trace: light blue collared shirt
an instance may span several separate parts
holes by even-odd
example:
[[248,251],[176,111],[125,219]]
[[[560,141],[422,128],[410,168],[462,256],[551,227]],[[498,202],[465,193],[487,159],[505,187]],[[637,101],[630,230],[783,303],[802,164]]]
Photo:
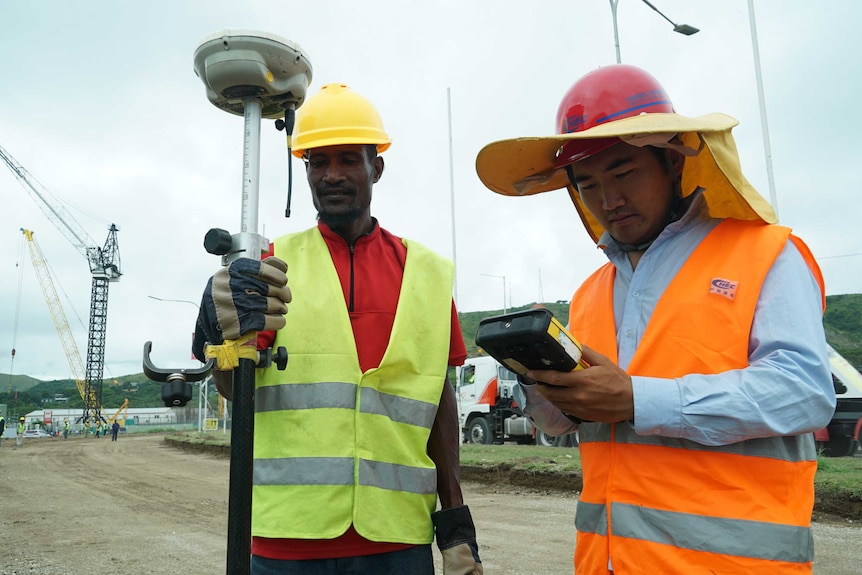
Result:
[[[745,368],[707,375],[693,374],[677,378],[632,377],[635,414],[634,427],[638,434],[689,439],[705,445],[723,445],[753,438],[813,432],[826,426],[834,413],[835,397],[822,322],[820,288],[796,247],[789,240],[765,278],[757,304],[749,340],[749,365]],[[692,252],[721,220],[710,218],[705,200],[699,192],[685,216],[667,226],[639,260],[637,268],[633,270],[626,253],[605,233],[598,242],[616,269],[613,298],[618,350],[618,365],[625,370],[633,357],[659,298]],[[526,412],[539,428],[552,435],[562,435],[576,429],[570,421],[531,386],[520,386],[525,396],[521,400]]]

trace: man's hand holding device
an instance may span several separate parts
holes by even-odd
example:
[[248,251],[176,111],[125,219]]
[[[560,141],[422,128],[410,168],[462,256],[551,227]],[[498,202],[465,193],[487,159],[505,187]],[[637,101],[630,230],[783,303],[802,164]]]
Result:
[[539,383],[538,391],[564,413],[577,420],[611,422],[633,420],[634,412],[631,378],[609,358],[579,343],[553,316],[548,309],[538,308],[487,318],[480,323],[475,342],[488,354],[517,374],[524,384]]

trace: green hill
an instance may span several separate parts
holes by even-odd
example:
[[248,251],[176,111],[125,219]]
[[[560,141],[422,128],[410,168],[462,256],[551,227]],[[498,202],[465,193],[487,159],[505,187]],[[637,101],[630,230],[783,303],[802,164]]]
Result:
[[[862,293],[841,295],[827,296],[827,307],[824,316],[824,326],[828,343],[858,369],[862,369]],[[479,322],[485,318],[504,313],[501,309],[484,311],[459,313],[462,331],[469,356],[475,356],[477,352],[475,337]],[[568,301],[542,304],[551,310],[555,317],[564,324],[568,324]],[[532,303],[523,306],[510,309],[509,312],[524,310],[532,307]]]
[[30,389],[43,382],[42,381],[25,375],[13,375],[0,373],[0,392],[4,391],[8,392],[12,390],[21,390],[25,391]]
[[[70,379],[43,381],[20,375],[0,374],[0,404],[6,404],[8,409],[21,414],[37,409],[49,408],[83,409],[83,400],[77,388],[75,381]],[[161,384],[150,380],[142,373],[103,380],[101,404],[106,413],[117,409],[128,398],[130,407],[149,407],[162,406],[161,395]],[[194,394],[191,405],[197,406],[197,387],[193,387]]]
[[[0,404],[5,404],[22,412],[45,407],[83,407],[83,402],[73,380],[42,381],[25,375],[0,374]],[[824,315],[824,326],[828,342],[857,369],[862,368],[862,294],[827,296],[827,309]],[[128,397],[132,407],[151,407],[161,405],[161,385],[148,379],[142,372],[114,378],[106,379],[103,385],[102,405],[109,409],[117,407]],[[478,353],[475,337],[479,322],[485,318],[502,314],[502,309],[459,313],[462,332],[469,356],[474,356]],[[568,302],[551,302],[542,304],[551,311],[558,320],[566,325],[568,317]],[[536,304],[532,303],[505,310],[511,312],[528,309]],[[67,397],[66,401],[61,404],[50,401],[56,396]],[[189,405],[197,405],[197,386],[194,386],[195,396]]]
[[[468,356],[474,356],[478,354],[478,349],[475,341],[475,337],[480,321],[486,318],[505,313],[502,309],[474,312],[459,312],[459,319],[461,323],[461,328],[468,354]],[[568,302],[541,303],[552,312],[556,319],[565,325],[568,323]],[[507,309],[506,312],[509,313],[529,309],[536,304],[534,302],[523,306]]]
[[836,350],[858,369],[862,370],[862,294],[846,294],[840,295],[827,296],[827,304],[824,316],[824,324],[827,340]]

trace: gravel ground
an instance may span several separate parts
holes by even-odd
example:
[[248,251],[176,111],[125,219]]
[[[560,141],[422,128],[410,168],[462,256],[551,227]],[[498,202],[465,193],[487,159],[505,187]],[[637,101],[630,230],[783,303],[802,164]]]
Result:
[[[0,575],[91,575],[98,573],[185,575],[224,573],[229,463],[227,458],[179,450],[166,445],[162,434],[122,435],[116,443],[104,438],[28,439],[20,450],[7,441],[0,448]],[[467,481],[464,493],[476,523],[486,575],[514,574],[525,575],[572,574],[573,523],[576,495]],[[815,575],[857,575],[862,561],[862,525],[835,518],[825,517],[814,526],[817,551]],[[441,573],[439,556],[435,552],[437,573]]]

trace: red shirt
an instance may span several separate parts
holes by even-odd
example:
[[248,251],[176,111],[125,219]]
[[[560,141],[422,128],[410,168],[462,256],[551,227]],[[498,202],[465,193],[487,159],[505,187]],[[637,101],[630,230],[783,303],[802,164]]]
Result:
[[[387,347],[396,312],[407,249],[400,239],[380,227],[375,220],[374,230],[358,238],[352,246],[320,221],[318,227],[327,245],[340,280],[354,335],[360,367],[363,372],[379,366]],[[376,554],[408,548],[410,544],[372,542],[360,536],[351,526],[342,536],[331,540],[252,538],[252,554],[269,558],[294,560],[332,558]],[[454,366],[462,365],[467,355],[454,302],[452,308],[449,365]],[[275,332],[259,332],[258,348],[271,347]]]

